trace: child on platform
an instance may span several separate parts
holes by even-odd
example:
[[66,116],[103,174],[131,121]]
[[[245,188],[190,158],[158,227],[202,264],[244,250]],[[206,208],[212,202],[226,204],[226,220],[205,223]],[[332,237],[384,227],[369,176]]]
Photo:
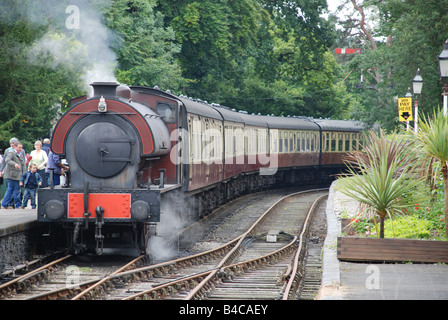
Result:
[[24,209],[27,205],[28,199],[31,198],[31,205],[32,209],[36,209],[36,193],[38,186],[42,186],[42,178],[37,171],[37,166],[33,162],[30,166],[30,170],[25,172],[20,179],[19,185],[25,187],[25,191],[22,204],[21,209]]

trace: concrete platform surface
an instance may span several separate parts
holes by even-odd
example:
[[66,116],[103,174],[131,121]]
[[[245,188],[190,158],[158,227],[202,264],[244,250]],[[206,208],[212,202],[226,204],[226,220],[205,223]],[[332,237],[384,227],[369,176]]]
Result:
[[342,300],[448,300],[448,266],[441,264],[364,264],[360,263],[340,262],[341,278],[341,286],[340,288]]
[[12,233],[29,229],[34,227],[38,225],[37,218],[37,209],[0,209],[0,237],[2,237]]
[[323,272],[321,289],[316,299],[329,300],[448,300],[448,264],[428,264],[398,263],[394,264],[342,262],[337,259],[337,237],[340,232],[340,226],[336,209],[339,205],[332,183],[326,208],[327,222],[327,236],[323,251]]

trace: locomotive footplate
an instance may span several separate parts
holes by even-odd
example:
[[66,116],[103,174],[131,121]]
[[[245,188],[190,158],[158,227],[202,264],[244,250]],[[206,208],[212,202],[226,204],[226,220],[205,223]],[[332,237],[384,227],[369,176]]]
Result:
[[93,223],[97,220],[97,208],[102,207],[101,218],[106,225],[109,222],[160,222],[160,190],[137,189],[125,190],[116,189],[112,190],[96,189],[90,189],[86,192],[80,189],[76,189],[56,187],[52,189],[48,188],[39,189],[38,196],[37,220],[41,222],[80,222]]

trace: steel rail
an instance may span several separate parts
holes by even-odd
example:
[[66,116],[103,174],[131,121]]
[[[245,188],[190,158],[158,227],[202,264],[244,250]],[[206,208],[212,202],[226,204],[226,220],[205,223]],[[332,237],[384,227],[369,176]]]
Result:
[[[314,213],[317,206],[327,195],[323,195],[314,201],[308,212],[299,237],[299,242],[294,259],[294,266],[293,264],[291,275],[288,282],[283,295],[282,300],[288,300],[294,283],[296,282],[296,277],[299,266],[300,260],[300,255],[304,246],[303,245],[303,238],[304,234],[308,231],[310,218]],[[298,284],[297,282],[295,288]]]
[[77,300],[81,299],[100,286],[109,281],[120,278],[132,276],[136,274],[149,274],[151,277],[153,274],[162,273],[172,268],[181,267],[182,265],[195,263],[193,262],[197,261],[201,261],[205,256],[213,254],[219,254],[223,251],[227,251],[234,246],[238,238],[237,238],[215,249],[200,253],[194,255],[173,260],[164,262],[154,265],[137,268],[132,270],[121,272],[114,272],[88,288],[73,298],[71,300]]
[[53,261],[28,273],[12,280],[1,285],[0,286],[0,293],[2,296],[8,293],[7,291],[14,286],[16,286],[14,287],[20,286],[21,282],[37,276],[46,270],[52,267],[57,264],[62,262],[72,257],[72,255],[68,255],[66,256],[61,258]]
[[254,223],[241,237],[238,243],[223,259],[218,265],[221,269],[214,270],[197,286],[194,288],[184,300],[200,299],[204,292],[211,286],[210,282],[215,278],[225,264],[230,263],[231,259],[235,256],[236,252],[241,249],[241,244],[244,239],[249,235],[256,231],[257,227],[261,225],[261,222],[265,220],[270,214],[276,206],[283,202],[286,199],[295,196],[303,194],[321,191],[328,190],[327,187],[323,189],[318,189],[296,192],[285,196],[281,198],[268,208]]
[[95,284],[91,285],[86,289],[71,299],[72,300],[79,300],[79,299],[98,287],[107,281],[112,276],[120,273],[142,260],[146,257],[146,255],[142,255],[134,259],[122,267],[118,269],[112,273],[98,281]]
[[[86,296],[91,292],[99,289],[109,281],[122,277],[127,277],[139,274],[147,273],[151,275],[160,272],[166,272],[167,269],[174,268],[186,263],[190,263],[196,259],[201,259],[207,255],[217,251],[222,252],[228,251],[225,257],[219,262],[215,268],[189,276],[185,276],[158,286],[150,290],[135,295],[125,299],[138,299],[147,295],[157,296],[156,292],[168,292],[170,286],[176,286],[176,282],[181,283],[193,282],[196,287],[186,299],[191,299],[196,293],[201,290],[205,282],[215,277],[222,274],[227,267],[237,268],[237,265],[256,263],[255,261],[247,261],[233,265],[229,265],[237,255],[245,238],[256,233],[258,226],[268,217],[270,212],[280,203],[289,197],[301,194],[322,191],[327,189],[312,190],[297,192],[283,197],[270,206],[246,232],[218,248],[201,253],[192,256],[161,263],[156,265],[143,267],[128,271],[124,271],[136,261],[132,261],[116,271],[97,281],[93,280],[79,286],[78,288],[87,288],[73,298],[72,300],[86,299]],[[258,260],[267,259],[266,257],[262,257],[252,260]],[[140,259],[145,256],[139,256],[136,260]],[[285,250],[283,248],[276,251]],[[90,298],[94,297],[91,294]]]

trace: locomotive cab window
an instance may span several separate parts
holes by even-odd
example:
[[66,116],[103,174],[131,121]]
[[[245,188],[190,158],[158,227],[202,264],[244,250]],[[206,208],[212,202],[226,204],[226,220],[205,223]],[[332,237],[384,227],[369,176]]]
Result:
[[176,105],[164,102],[157,102],[157,107],[156,105],[157,112],[161,117],[163,121],[167,122],[168,123],[175,123],[176,121],[176,111],[177,107]]

